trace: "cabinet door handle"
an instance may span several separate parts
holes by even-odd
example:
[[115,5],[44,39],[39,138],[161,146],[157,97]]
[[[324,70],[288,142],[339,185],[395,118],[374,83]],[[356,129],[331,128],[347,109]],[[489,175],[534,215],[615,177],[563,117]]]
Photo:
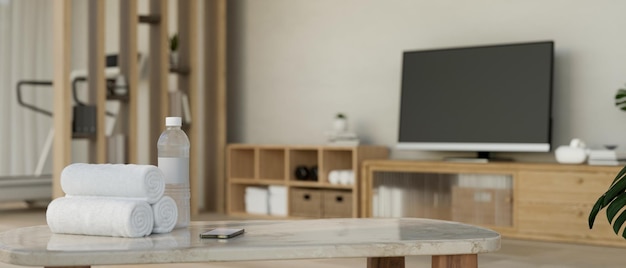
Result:
[[304,200],[310,200],[311,198],[309,194],[306,194],[302,197],[304,197]]
[[344,202],[343,201],[343,197],[341,196],[336,196],[336,198],[335,198],[338,203]]

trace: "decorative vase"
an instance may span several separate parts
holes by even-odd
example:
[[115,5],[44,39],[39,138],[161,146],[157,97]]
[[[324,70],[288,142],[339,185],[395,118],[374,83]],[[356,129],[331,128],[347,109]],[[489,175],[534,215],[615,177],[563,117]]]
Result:
[[346,132],[347,130],[347,120],[344,118],[335,118],[333,123],[333,127],[336,132]]
[[179,59],[178,52],[176,51],[171,51],[170,54],[170,67],[173,68],[177,68]]

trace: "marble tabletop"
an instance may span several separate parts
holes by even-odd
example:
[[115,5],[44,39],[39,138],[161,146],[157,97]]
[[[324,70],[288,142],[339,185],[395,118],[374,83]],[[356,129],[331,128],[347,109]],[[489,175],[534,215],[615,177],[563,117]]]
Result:
[[[390,219],[386,218],[353,218],[345,219],[287,220],[280,221],[268,220],[205,222],[192,222],[189,228],[175,230],[167,234],[161,234],[140,238],[125,238],[56,234],[51,233],[47,226],[24,227],[0,233],[0,262],[29,266],[63,266],[162,263],[297,259],[371,257],[386,257],[397,256],[474,254],[497,251],[500,247],[500,235],[488,229],[454,222],[413,218]],[[245,234],[229,239],[201,239],[198,234],[217,227],[245,228]]]

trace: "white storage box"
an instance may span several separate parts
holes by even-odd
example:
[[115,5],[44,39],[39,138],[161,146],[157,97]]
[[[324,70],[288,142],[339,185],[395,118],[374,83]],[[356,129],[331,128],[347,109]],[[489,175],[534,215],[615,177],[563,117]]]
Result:
[[261,187],[256,187],[250,186],[246,187],[245,196],[245,204],[246,212],[250,214],[261,214],[265,215],[269,214],[269,208],[268,204],[269,196],[269,192],[267,188]]
[[269,189],[269,214],[273,216],[287,216],[287,188],[284,186],[269,186],[268,191]]

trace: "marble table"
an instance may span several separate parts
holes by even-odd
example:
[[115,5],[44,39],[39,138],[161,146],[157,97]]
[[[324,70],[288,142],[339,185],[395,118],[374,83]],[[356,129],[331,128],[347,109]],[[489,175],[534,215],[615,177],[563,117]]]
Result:
[[[384,218],[355,218],[348,219],[284,220],[285,221],[265,220],[206,222],[192,222],[189,228],[175,230],[167,234],[152,235],[142,238],[125,238],[53,234],[46,225],[15,229],[0,234],[0,262],[28,266],[54,266],[77,267],[95,265],[176,263],[233,261],[314,259],[363,257],[368,259],[367,267],[404,267],[404,256],[432,255],[432,267],[477,267],[477,254],[496,251],[500,248],[500,235],[488,229],[454,222],[413,218],[388,219]],[[198,238],[200,233],[217,227],[245,228],[245,234],[227,240]]]

